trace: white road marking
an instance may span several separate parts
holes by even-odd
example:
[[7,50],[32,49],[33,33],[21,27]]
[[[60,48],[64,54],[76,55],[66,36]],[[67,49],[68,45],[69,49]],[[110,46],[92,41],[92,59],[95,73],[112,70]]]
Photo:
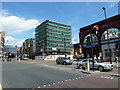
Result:
[[64,80],[67,82],[69,80]]
[[55,83],[52,84],[55,85]]
[[109,77],[101,76],[101,78],[109,79],[113,79],[113,77]]
[[40,88],[40,86],[37,87]]
[[113,77],[109,78],[112,79],[113,79]]
[[43,85],[44,88],[46,85]]
[[63,81],[60,82],[63,83]]
[[111,77],[106,77],[108,79]]
[[47,85],[50,86],[50,84]]

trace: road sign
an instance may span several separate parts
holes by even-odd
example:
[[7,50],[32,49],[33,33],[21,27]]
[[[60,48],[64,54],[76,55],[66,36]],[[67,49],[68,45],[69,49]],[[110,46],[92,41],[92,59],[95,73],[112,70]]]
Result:
[[98,25],[94,25],[93,29],[94,28],[96,29],[94,30],[99,30],[99,29]]
[[97,26],[99,25],[95,25],[92,27],[96,30],[96,34],[98,34],[99,27]]

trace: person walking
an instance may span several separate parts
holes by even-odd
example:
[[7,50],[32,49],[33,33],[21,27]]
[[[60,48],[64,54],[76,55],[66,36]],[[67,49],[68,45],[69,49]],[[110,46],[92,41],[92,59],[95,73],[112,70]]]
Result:
[[119,57],[115,56],[115,62],[118,68],[118,58]]
[[94,59],[97,59],[97,57],[98,56],[94,55]]

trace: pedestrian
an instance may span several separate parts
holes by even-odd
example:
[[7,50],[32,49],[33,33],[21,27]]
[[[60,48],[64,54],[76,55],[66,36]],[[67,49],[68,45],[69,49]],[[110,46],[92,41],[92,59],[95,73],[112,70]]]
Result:
[[118,58],[119,57],[115,56],[115,62],[118,68]]
[[96,55],[94,55],[94,59],[97,59]]
[[98,59],[100,60],[101,58],[99,55]]
[[101,58],[100,56],[100,60],[103,62],[102,56]]
[[5,59],[3,55],[2,57],[2,61],[5,61]]

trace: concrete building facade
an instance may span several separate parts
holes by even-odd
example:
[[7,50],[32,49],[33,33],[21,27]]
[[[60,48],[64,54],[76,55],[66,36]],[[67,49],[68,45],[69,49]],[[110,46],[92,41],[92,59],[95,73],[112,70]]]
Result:
[[82,51],[81,44],[79,43],[75,44],[73,44],[74,52],[74,56],[72,57],[77,58],[82,58],[83,56],[82,55]]
[[71,49],[72,51],[71,44],[71,26],[69,25],[64,24],[55,22],[48,20],[47,20],[41,24],[40,25],[36,27],[35,31],[36,45],[36,49],[37,55],[44,55],[42,54],[47,55],[70,55]]
[[4,49],[5,37],[5,32],[0,32],[0,56],[3,52],[4,54]]
[[[35,38],[28,38],[30,39],[26,39],[23,43],[22,47],[20,48],[21,50],[20,49],[21,55],[26,54],[28,54],[30,59],[34,59],[35,58],[36,50],[36,43],[35,45],[36,41],[35,43]],[[22,53],[21,51],[22,49]]]

